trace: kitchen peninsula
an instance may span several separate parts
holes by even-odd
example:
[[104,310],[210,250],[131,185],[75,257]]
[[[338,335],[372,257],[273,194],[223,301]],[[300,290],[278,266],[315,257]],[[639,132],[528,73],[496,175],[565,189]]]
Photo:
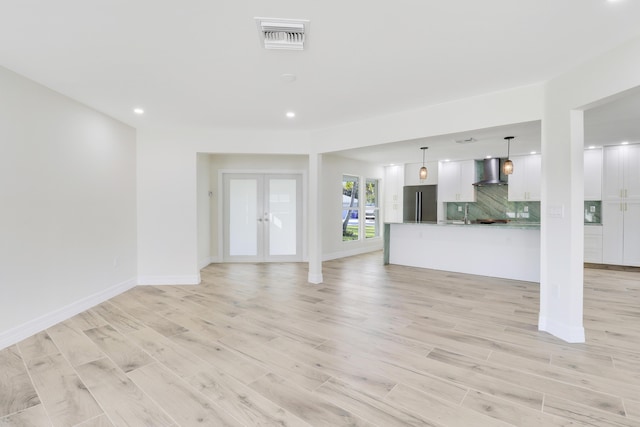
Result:
[[384,257],[385,263],[472,274],[536,282],[540,282],[540,225],[515,223],[501,224],[456,224],[448,222],[444,223],[417,223],[385,223],[385,234]]

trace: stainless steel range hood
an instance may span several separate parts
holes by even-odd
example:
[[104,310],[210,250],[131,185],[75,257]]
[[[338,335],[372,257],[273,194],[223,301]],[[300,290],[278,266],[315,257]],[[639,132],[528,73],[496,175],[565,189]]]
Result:
[[493,158],[489,159],[483,159],[483,175],[481,180],[473,184],[475,186],[500,185],[508,185],[507,181],[500,180],[500,165],[501,163],[499,158]]

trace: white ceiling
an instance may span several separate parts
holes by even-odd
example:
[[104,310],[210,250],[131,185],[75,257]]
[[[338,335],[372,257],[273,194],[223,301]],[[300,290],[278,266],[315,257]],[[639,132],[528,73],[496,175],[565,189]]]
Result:
[[[267,0],[184,0],[179,2],[164,0],[4,0],[0,12],[0,64],[138,128],[153,127],[313,130],[372,116],[528,84],[545,81],[640,34],[640,1],[626,0],[611,3],[604,0],[398,0],[391,2],[364,0]],[[260,48],[255,16],[310,19],[309,48],[304,52],[268,51]],[[483,137],[500,139],[517,129],[486,131]],[[523,125],[523,135],[513,144],[524,148],[530,125]],[[295,73],[298,81],[284,84],[279,77],[284,73]],[[131,110],[140,105],[147,113],[136,117]],[[298,115],[292,121],[283,115],[290,109]]]
[[[430,148],[425,152],[427,161],[480,159],[486,156],[499,157],[506,157],[508,147],[503,137],[514,136],[510,151],[512,155],[530,154],[532,151],[541,152],[541,122],[535,121],[466,132],[405,141],[400,141],[363,148],[341,151],[334,154],[344,157],[362,160],[382,165],[410,163],[420,163],[422,159],[421,147],[426,146]],[[619,144],[624,141],[631,143],[640,143],[640,89],[639,89],[584,111],[584,147],[599,147]],[[474,137],[474,143],[462,144],[455,142]]]
[[[382,165],[413,163],[422,163],[422,147],[428,147],[425,153],[426,161],[481,159],[488,156],[497,157],[507,157],[507,144],[504,138],[508,136],[515,136],[511,143],[511,155],[528,154],[532,151],[540,152],[541,128],[539,121],[525,123],[489,128],[468,132],[405,141],[401,141],[368,147],[348,150],[332,153],[344,157],[362,160]],[[472,137],[475,141],[470,143],[459,143],[455,141],[467,140]]]

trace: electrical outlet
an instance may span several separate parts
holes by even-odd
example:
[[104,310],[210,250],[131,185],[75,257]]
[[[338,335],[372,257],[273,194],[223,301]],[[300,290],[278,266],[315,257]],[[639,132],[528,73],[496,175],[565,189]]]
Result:
[[458,212],[462,212],[462,206],[458,206],[457,208]]
[[523,212],[527,213],[525,212],[528,212],[528,206],[524,206],[523,211]]
[[594,205],[590,206],[590,211],[591,213],[595,213],[596,209],[596,206],[592,206]]

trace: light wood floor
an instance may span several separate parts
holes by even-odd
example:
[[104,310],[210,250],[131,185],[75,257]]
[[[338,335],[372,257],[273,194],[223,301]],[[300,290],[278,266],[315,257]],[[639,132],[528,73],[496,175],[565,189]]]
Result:
[[569,345],[537,330],[538,284],[395,266],[382,266],[380,252],[325,263],[323,285],[308,285],[305,264],[225,264],[206,267],[201,286],[138,287],[0,352],[0,426],[192,426],[199,425],[360,426],[563,426],[567,425],[640,426],[640,276],[637,272],[585,270],[585,322],[588,344]]

